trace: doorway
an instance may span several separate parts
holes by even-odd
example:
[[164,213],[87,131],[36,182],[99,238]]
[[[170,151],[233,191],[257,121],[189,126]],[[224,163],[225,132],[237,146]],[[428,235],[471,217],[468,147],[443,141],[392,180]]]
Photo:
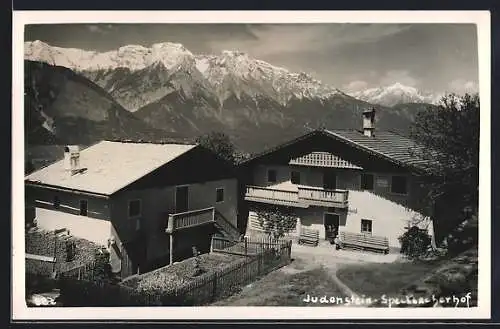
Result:
[[189,192],[188,186],[178,186],[176,187],[175,200],[175,209],[176,213],[179,213],[188,211],[188,203],[189,195],[188,190]]
[[339,215],[332,213],[324,213],[325,238],[325,240],[332,241],[333,241],[338,234],[340,217]]
[[336,189],[337,187],[337,177],[335,172],[331,170],[327,170],[323,172],[323,187],[326,189]]

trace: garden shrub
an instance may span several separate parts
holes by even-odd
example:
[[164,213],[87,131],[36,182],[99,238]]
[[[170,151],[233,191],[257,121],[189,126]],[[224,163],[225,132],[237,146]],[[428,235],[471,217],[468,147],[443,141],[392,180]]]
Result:
[[427,251],[431,244],[431,238],[425,229],[421,229],[417,226],[411,226],[403,235],[398,238],[401,244],[401,250],[400,252],[410,258],[418,258],[424,255]]

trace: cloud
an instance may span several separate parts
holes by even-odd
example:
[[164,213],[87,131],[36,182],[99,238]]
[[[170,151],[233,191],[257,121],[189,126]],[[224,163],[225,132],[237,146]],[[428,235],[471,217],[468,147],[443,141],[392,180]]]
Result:
[[387,72],[380,78],[379,83],[384,86],[389,85],[391,85],[395,83],[400,83],[407,86],[416,87],[420,83],[419,79],[417,79],[411,76],[409,71],[405,70],[391,70]]
[[248,32],[252,37],[247,39],[235,38],[229,38],[209,41],[209,44],[214,51],[224,49],[245,51],[255,57],[262,57],[295,53],[304,53],[315,52],[334,49],[348,44],[373,42],[406,30],[411,26],[396,24],[336,24],[282,24],[260,25],[247,25]]
[[87,25],[86,27],[89,31],[93,33],[104,34],[108,33],[113,27],[111,24],[105,24],[107,25],[101,24],[97,25]]
[[343,85],[343,90],[345,90],[347,92],[355,92],[362,91],[366,89],[367,89],[369,84],[365,81],[359,80],[354,80],[356,81],[351,81],[350,83]]
[[449,83],[447,92],[451,92],[459,94],[471,93],[475,93],[478,92],[479,88],[478,83],[474,81],[470,80],[460,79],[457,79],[453,80]]

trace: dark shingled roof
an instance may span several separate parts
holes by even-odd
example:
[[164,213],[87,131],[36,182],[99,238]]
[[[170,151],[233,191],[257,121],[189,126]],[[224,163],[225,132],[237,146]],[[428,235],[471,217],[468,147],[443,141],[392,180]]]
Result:
[[[338,130],[318,129],[281,144],[268,149],[242,162],[240,166],[285,147],[315,135],[319,134],[329,137],[353,147],[396,164],[421,173],[428,173],[432,171],[432,167],[438,166],[438,162],[426,159],[422,156],[417,155],[423,153],[424,146],[420,145],[411,139],[395,132],[387,131],[375,130],[374,136],[370,137],[364,135],[362,131],[352,130]],[[440,158],[436,152],[436,159]]]
[[414,155],[423,151],[423,147],[411,139],[394,132],[388,131],[376,131],[373,137],[364,136],[363,132],[354,130],[325,130],[325,132],[333,137],[341,140],[353,146],[369,152],[401,165],[425,170],[429,166],[429,161],[419,156]]

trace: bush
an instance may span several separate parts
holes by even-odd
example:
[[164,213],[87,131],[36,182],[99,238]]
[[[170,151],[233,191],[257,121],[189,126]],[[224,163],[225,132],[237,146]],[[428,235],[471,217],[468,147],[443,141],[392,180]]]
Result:
[[261,226],[265,233],[272,237],[274,239],[279,239],[283,237],[288,233],[292,232],[296,227],[297,222],[297,218],[294,214],[292,208],[284,207],[271,206],[267,207],[260,207],[256,209],[257,216],[259,221],[259,225]]
[[477,217],[473,216],[472,218],[465,220],[456,227],[445,239],[447,247],[448,255],[451,256],[456,255],[464,251],[469,249],[478,243],[478,232]]
[[398,238],[401,244],[401,253],[411,258],[418,258],[424,255],[427,251],[431,243],[431,238],[425,229],[421,229],[416,226],[414,226],[410,228],[409,227],[408,231]]

